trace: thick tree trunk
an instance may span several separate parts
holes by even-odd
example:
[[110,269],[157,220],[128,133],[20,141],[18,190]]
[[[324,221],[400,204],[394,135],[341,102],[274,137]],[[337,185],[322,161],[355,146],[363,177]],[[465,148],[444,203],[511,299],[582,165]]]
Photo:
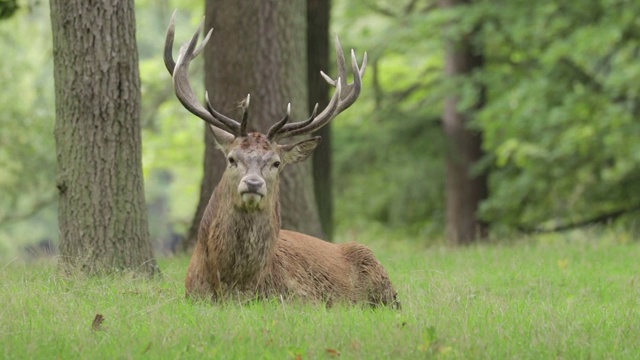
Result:
[[56,120],[55,133],[58,165],[59,217],[61,262],[63,266],[93,274],[125,269],[147,275],[157,274],[158,270],[150,242],[144,197],[141,161],[141,139],[139,119],[140,103],[140,85],[135,31],[134,0],[123,1],[111,0],[92,2],[76,0],[52,0],[50,4],[54,50],[54,68],[56,99]]
[[[292,119],[297,121],[308,117],[306,77],[306,5],[304,0],[282,2],[270,1],[235,0],[207,0],[205,29],[215,28],[212,37],[204,51],[205,63],[205,86],[209,92],[210,101],[217,110],[237,119],[242,114],[237,104],[251,93],[249,131],[267,131],[271,125],[283,117],[288,103],[292,103]],[[282,209],[282,227],[319,237],[323,237],[313,189],[310,162],[287,166],[282,175],[280,197]],[[196,216],[203,213],[211,193],[224,169],[220,155],[211,142],[207,141],[205,156],[205,174],[200,201]],[[191,230],[185,246],[190,247],[196,242]]]
[[[483,106],[485,93],[483,88],[479,90],[479,98],[473,108],[463,110],[459,109],[459,95],[451,95],[446,99],[443,116],[444,130],[449,142],[449,151],[447,157],[446,212],[447,236],[452,243],[459,244],[466,244],[486,235],[488,226],[478,218],[477,213],[480,202],[488,196],[487,178],[486,174],[472,174],[472,166],[483,156],[482,143],[482,134],[476,131],[470,130],[467,125],[474,112]],[[451,78],[467,75],[483,67],[484,60],[478,44],[474,42],[475,32],[458,39],[446,39],[446,74]],[[467,4],[465,0],[440,0],[440,6],[444,8]]]
[[[308,25],[307,36],[307,65],[309,109],[313,109],[314,104],[318,103],[320,109],[325,108],[329,100],[329,84],[320,76],[320,71],[330,72],[329,59],[329,34],[330,0],[307,0],[307,21]],[[333,236],[333,204],[332,185],[331,126],[330,123],[315,134],[321,136],[323,140],[314,152],[312,161],[314,188],[321,224],[327,239],[331,240]]]

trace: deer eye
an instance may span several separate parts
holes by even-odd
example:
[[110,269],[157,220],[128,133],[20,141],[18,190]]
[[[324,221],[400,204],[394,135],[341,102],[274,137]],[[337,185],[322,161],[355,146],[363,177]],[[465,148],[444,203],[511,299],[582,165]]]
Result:
[[279,168],[281,164],[281,162],[280,161],[276,161],[273,163],[273,167],[275,168]]
[[233,166],[233,167],[237,166],[237,162],[236,161],[233,157],[229,157],[228,160],[229,166]]

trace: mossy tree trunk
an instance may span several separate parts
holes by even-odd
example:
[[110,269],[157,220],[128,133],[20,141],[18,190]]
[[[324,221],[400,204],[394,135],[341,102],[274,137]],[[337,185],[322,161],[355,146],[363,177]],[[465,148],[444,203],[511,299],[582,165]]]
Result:
[[56,118],[55,133],[58,167],[59,217],[61,264],[67,268],[77,269],[89,274],[104,273],[120,270],[132,271],[146,275],[155,275],[158,271],[150,242],[143,188],[141,160],[141,139],[139,117],[141,94],[135,33],[134,0],[120,0],[84,1],[78,0],[50,0],[54,53],[54,68],[56,103]]

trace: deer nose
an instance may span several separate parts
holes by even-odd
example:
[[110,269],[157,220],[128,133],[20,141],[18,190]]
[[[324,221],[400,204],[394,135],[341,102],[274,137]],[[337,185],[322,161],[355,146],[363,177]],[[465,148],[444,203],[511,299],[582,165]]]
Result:
[[246,185],[247,192],[258,193],[260,189],[264,184],[264,182],[262,179],[253,177],[252,178],[248,178],[243,180]]

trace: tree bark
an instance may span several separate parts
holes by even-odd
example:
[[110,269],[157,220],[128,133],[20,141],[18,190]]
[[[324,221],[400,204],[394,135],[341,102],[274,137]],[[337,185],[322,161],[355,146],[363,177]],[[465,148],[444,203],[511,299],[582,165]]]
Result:
[[[487,234],[487,224],[480,220],[477,215],[479,204],[488,196],[487,174],[472,174],[472,166],[483,156],[482,143],[482,133],[468,128],[468,124],[474,113],[482,107],[485,101],[485,92],[483,88],[479,90],[479,97],[473,107],[469,109],[459,109],[459,94],[451,95],[445,100],[443,119],[444,131],[449,143],[449,150],[447,156],[446,211],[447,236],[450,242],[457,244],[468,244]],[[482,68],[484,63],[484,58],[476,40],[477,36],[475,31],[458,39],[446,39],[446,61],[445,70],[448,77],[453,79],[469,74]],[[447,8],[468,4],[466,0],[440,0],[440,7]]]
[[[307,0],[307,66],[309,109],[313,109],[316,102],[321,110],[329,103],[329,84],[320,76],[320,71],[327,72],[331,70],[329,64],[329,34],[330,0]],[[330,123],[314,134],[322,137],[322,143],[315,149],[312,159],[312,166],[314,186],[314,191],[321,223],[324,233],[330,242],[333,237],[334,226],[333,215],[332,171],[331,136],[331,125]]]
[[77,269],[89,274],[106,273],[116,270],[126,270],[146,275],[153,275],[159,272],[153,253],[149,235],[143,185],[141,158],[141,139],[139,119],[141,94],[135,33],[134,2],[113,0],[90,2],[75,0],[52,0],[50,4],[54,50],[54,70],[56,101],[56,117],[55,134],[57,154],[57,185],[59,196],[59,214],[61,265],[68,269]]
[[[251,93],[249,131],[266,132],[271,125],[283,117],[288,103],[292,104],[292,119],[298,121],[310,116],[307,106],[306,37],[306,12],[305,0],[298,0],[285,2],[242,0],[207,0],[205,29],[215,28],[212,37],[204,51],[205,65],[205,83],[212,105],[219,111],[234,118],[239,118],[241,114],[238,103]],[[324,237],[320,222],[314,194],[310,162],[288,166],[282,173],[280,196],[282,211],[282,227],[319,237]],[[205,166],[200,201],[185,245],[188,249],[195,244],[195,232],[211,194],[224,169],[224,160],[208,134],[205,149]]]
[[208,125],[204,125],[204,136],[205,148],[203,165],[204,170],[200,188],[200,194],[195,213],[188,231],[182,244],[182,250],[189,253],[196,243],[201,221],[205,210],[215,187],[220,180],[226,167],[226,161],[222,153],[216,148],[216,144],[211,131],[208,129]]

